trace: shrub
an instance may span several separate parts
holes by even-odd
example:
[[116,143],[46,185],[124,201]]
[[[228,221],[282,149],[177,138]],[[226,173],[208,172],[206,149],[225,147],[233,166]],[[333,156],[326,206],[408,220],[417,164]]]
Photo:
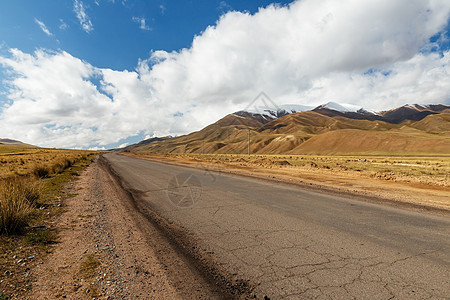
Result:
[[41,178],[47,178],[49,176],[49,172],[50,173],[48,168],[44,166],[38,166],[34,167],[32,174],[33,173],[36,177]]
[[71,160],[67,158],[64,158],[60,160],[52,166],[52,173],[57,174],[64,172],[64,170],[70,167],[74,164],[74,161]]
[[33,188],[28,180],[17,177],[6,179],[0,181],[0,233],[12,234],[21,232],[25,226],[27,226],[33,210],[32,206],[39,197],[39,191]]

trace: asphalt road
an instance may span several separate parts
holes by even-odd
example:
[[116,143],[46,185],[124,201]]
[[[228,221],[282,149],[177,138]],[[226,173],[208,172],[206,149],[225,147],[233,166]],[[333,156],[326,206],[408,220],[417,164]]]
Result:
[[104,156],[129,188],[139,192],[142,196],[140,201],[167,221],[183,228],[198,240],[199,245],[212,254],[226,273],[237,278],[248,280],[254,285],[257,296],[277,299],[450,299],[450,218],[428,215],[305,190],[299,188],[246,177],[231,175],[204,169],[194,169],[112,154]]

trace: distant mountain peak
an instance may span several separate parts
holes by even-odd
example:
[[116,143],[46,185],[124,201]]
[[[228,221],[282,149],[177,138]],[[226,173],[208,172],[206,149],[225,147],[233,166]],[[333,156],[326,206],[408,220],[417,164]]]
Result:
[[254,115],[259,116],[265,120],[270,121],[292,113],[295,113],[307,111],[313,109],[313,107],[309,106],[294,104],[283,104],[285,105],[269,106],[264,105],[262,106],[254,106],[250,108],[240,111],[234,113],[235,116],[244,117],[248,115]]
[[330,102],[327,103],[319,106],[316,108],[325,108],[341,112],[367,112],[363,107],[356,105],[344,103]]

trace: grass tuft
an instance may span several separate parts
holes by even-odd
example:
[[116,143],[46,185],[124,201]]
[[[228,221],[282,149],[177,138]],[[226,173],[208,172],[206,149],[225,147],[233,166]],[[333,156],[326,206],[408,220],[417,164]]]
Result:
[[83,277],[87,279],[87,278],[91,278],[95,276],[97,268],[100,266],[100,262],[97,257],[93,254],[89,254],[81,264],[80,268],[80,272]]
[[40,197],[40,190],[38,184],[32,178],[26,177],[9,177],[11,178],[4,179],[0,181],[0,233],[13,234],[21,232],[30,220],[33,208]]
[[50,172],[48,168],[49,167],[41,166],[35,166],[32,172],[37,178],[45,178],[49,177]]
[[25,235],[25,239],[28,243],[33,244],[39,244],[44,245],[54,243],[57,237],[56,233],[48,229],[44,229],[46,230],[41,230],[37,231],[29,232]]

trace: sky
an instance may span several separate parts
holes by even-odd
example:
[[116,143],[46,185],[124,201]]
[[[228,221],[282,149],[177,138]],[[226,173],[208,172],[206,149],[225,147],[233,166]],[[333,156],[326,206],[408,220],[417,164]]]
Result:
[[332,101],[357,105],[372,111],[388,110],[405,104],[450,104],[450,0],[305,0],[293,1],[185,0],[181,1],[157,0],[40,0],[0,0],[0,138],[10,138],[45,147],[91,149],[109,149],[130,144],[150,137],[185,134],[197,130],[233,112],[244,109],[263,91],[277,105],[292,104],[314,106]]

